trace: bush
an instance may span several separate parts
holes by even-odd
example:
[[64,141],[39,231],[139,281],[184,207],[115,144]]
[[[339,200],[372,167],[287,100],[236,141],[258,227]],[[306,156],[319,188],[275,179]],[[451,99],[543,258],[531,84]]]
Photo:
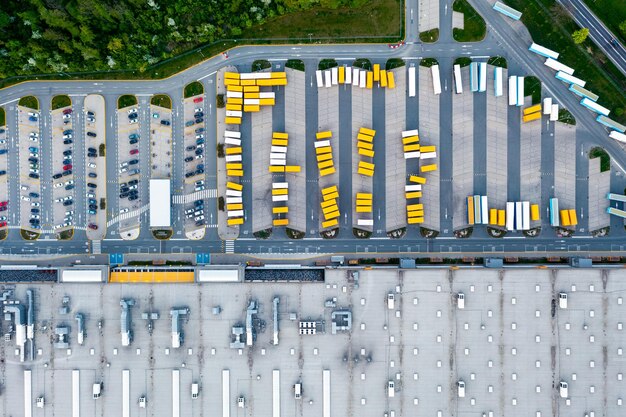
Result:
[[138,102],[136,96],[132,95],[123,95],[118,98],[118,109],[122,109],[123,108],[137,105]]
[[217,108],[224,108],[225,106],[224,94],[217,94],[216,97],[216,104]]
[[224,197],[220,196],[218,199],[218,210],[220,211],[224,211],[225,207],[225,201]]
[[387,69],[385,70],[390,70],[404,66],[405,66],[405,62],[403,59],[399,58],[390,58],[392,59],[387,60],[385,68]]
[[504,68],[507,68],[508,66],[506,59],[506,58],[498,56],[494,56],[496,57],[490,57],[488,61],[488,64]]
[[466,0],[456,0],[453,4],[453,9],[454,11],[463,13],[464,17],[464,29],[456,28],[453,29],[453,36],[456,41],[461,42],[476,42],[484,39],[486,32],[486,25],[484,20]]
[[154,96],[153,96],[151,100],[151,104],[157,106],[165,108],[172,109],[172,105],[171,98],[167,95],[163,94],[159,94]]
[[370,71],[372,69],[372,65],[370,60],[366,58],[360,58],[356,60],[355,60],[352,66],[355,67]]
[[467,57],[458,57],[460,58],[456,58],[454,62],[455,65],[460,65],[460,67],[465,67],[470,65],[472,61],[471,58]]
[[303,61],[298,59],[288,59],[285,65],[286,68],[290,68],[296,70],[298,70],[304,72],[305,70],[305,65]]
[[184,91],[184,98],[187,98],[203,94],[204,93],[204,89],[203,85],[199,82],[195,81],[185,86]]
[[337,62],[333,59],[323,59],[319,62],[318,69],[319,70],[325,70],[333,67],[337,67],[338,66]]
[[305,232],[298,231],[287,227],[286,229],[286,233],[289,239],[303,239],[305,235]]
[[71,240],[73,237],[74,233],[74,229],[72,228],[73,229],[65,230],[63,231],[58,234],[58,239],[61,240]]
[[102,210],[106,210],[106,198],[101,198],[100,201],[100,209]]
[[574,116],[567,109],[561,108],[560,107],[558,117],[558,121],[564,123],[572,125],[576,125],[576,120]]
[[427,67],[429,68],[433,66],[438,64],[438,61],[434,58],[425,58],[421,60],[420,65],[421,66]]
[[255,60],[252,65],[252,72],[259,71],[271,68],[271,64],[269,61],[265,60]]
[[603,148],[599,147],[595,147],[590,150],[589,155],[589,159],[594,159],[600,157],[600,168],[601,172],[605,172],[610,170],[611,163],[610,162],[610,157],[608,153]]
[[268,228],[268,229],[261,230],[253,233],[253,235],[255,238],[264,240],[269,238],[271,236],[272,232],[272,228]]
[[372,232],[364,230],[357,228],[353,228],[353,234],[356,238],[361,239],[366,239],[371,237],[372,233]]
[[65,107],[67,107],[71,106],[71,99],[66,95],[57,95],[52,98],[51,109],[54,110]]
[[152,231],[153,236],[155,239],[162,240],[166,240],[170,238],[173,234],[173,230],[171,229],[157,229]]
[[38,100],[36,97],[32,96],[25,96],[27,97],[23,97],[19,100],[18,105],[36,110],[39,110],[39,105]]
[[99,156],[101,157],[105,157],[106,155],[106,147],[104,143],[103,143],[99,145]]
[[429,31],[421,32],[419,35],[419,37],[422,42],[429,43],[433,43],[437,41],[439,36],[439,30],[440,29],[436,28]]
[[219,143],[216,145],[216,149],[217,155],[220,159],[221,158],[225,157],[224,144],[220,143]]

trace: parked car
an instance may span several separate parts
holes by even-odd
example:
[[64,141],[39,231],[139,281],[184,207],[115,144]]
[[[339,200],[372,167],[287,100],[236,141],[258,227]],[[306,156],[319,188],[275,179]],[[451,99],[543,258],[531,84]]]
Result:
[[202,97],[198,97],[194,98],[193,102],[196,103],[200,103],[204,100],[203,99]]
[[161,120],[161,124],[167,126],[169,126],[171,124],[170,121],[166,120]]
[[91,224],[88,224],[88,228],[93,230],[97,230],[98,228],[99,227],[95,224],[93,223],[89,223]]
[[139,153],[139,149],[134,149],[130,150],[130,155],[135,155]]
[[95,132],[89,131],[87,132],[87,136],[94,137],[98,136],[97,135]]

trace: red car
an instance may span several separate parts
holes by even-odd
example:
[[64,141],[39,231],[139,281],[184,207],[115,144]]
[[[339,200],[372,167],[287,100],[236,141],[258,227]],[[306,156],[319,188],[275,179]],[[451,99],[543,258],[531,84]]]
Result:
[[71,168],[72,170],[72,165],[70,164],[63,166],[63,170],[66,171],[70,170]]
[[199,103],[203,102],[203,98],[202,97],[198,97],[194,99],[193,102],[195,103]]
[[0,202],[0,207],[3,207],[8,205],[8,201],[2,201],[4,202]]
[[0,227],[4,227],[7,226],[7,222],[6,221],[2,221],[1,223],[0,221]]
[[72,109],[65,109],[64,111],[63,109],[63,114],[70,114],[72,113]]
[[130,155],[135,155],[139,153],[139,150],[137,149],[133,149],[130,151]]
[[89,228],[93,230],[97,230],[98,228],[99,227],[95,224],[91,223],[88,226]]

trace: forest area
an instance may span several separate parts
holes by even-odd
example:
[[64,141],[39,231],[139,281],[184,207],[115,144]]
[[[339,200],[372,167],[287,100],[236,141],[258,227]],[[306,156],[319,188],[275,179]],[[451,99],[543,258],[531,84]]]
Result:
[[143,72],[151,65],[189,50],[222,39],[236,38],[254,32],[254,28],[278,17],[318,8],[329,9],[364,6],[369,0],[3,0],[0,5],[0,79],[18,75],[119,70],[136,70]]

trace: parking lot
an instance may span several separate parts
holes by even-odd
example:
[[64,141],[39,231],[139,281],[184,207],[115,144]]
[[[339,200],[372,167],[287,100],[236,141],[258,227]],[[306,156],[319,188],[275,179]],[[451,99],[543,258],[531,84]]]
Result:
[[[139,151],[140,141],[148,139],[140,137],[140,123],[137,105],[120,109],[117,110],[118,132],[118,148],[117,163],[119,187],[119,211],[120,217],[119,232],[122,237],[136,237],[140,228],[139,215],[139,208],[143,205],[140,197],[139,188],[144,185],[141,181],[141,171],[139,167],[139,160],[142,156]],[[131,216],[122,216],[127,213],[131,213]]]
[[150,110],[151,118],[150,116],[151,153],[150,157],[151,165],[151,178],[156,179],[166,179],[171,178],[172,166],[172,110],[167,108],[151,105]]
[[206,186],[205,160],[206,136],[204,117],[205,103],[202,94],[184,99],[184,111],[183,120],[185,124],[184,133],[184,184],[184,226],[185,234],[197,238],[204,235],[207,221],[205,217],[204,208],[207,196],[205,192]]
[[[106,119],[104,98],[99,95],[90,95],[85,98],[84,105],[84,117],[85,145],[83,150],[85,158],[85,179],[87,192],[86,196],[87,230],[87,237],[91,240],[98,240],[104,237],[106,231],[107,209],[102,207],[103,199],[106,205],[106,146],[105,127]],[[94,206],[89,199],[97,201]],[[104,145],[104,154],[99,149]]]
[[41,190],[40,173],[40,160],[42,157],[40,153],[41,143],[40,120],[40,115],[38,111],[20,106],[18,106],[18,120],[19,138],[17,151],[19,156],[20,182],[20,199],[19,203],[20,221],[20,227],[28,232],[29,237],[34,237],[41,232],[42,226],[42,208],[40,200]]
[[51,116],[52,118],[51,151],[50,166],[53,173],[52,195],[53,199],[51,218],[54,232],[60,235],[73,229],[77,221],[77,215],[75,202],[76,198],[77,186],[74,173],[78,171],[77,160],[81,159],[80,163],[81,167],[83,162],[80,150],[79,141],[74,131],[73,110],[72,106],[52,110]]
[[8,182],[10,178],[8,171],[8,154],[9,146],[7,138],[6,126],[0,126],[0,232],[3,232],[7,230],[9,224],[8,215]]

